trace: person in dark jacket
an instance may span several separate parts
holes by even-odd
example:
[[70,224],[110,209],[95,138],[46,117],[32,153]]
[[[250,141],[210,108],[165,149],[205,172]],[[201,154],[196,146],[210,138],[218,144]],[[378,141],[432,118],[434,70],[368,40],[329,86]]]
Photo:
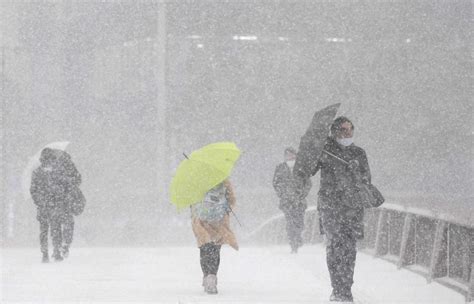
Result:
[[326,143],[321,157],[313,175],[321,170],[320,189],[318,195],[318,210],[320,215],[323,232],[326,236],[327,242],[327,264],[333,290],[329,301],[353,302],[353,298],[351,290],[353,279],[356,257],[356,241],[364,237],[363,222],[364,208],[357,198],[358,182],[370,183],[371,177],[366,153],[363,149],[353,144],[353,138],[354,126],[348,118],[342,116],[335,119],[331,127],[331,134]]
[[306,198],[312,186],[310,179],[304,181],[303,191],[298,191],[297,182],[293,174],[293,169],[297,153],[295,149],[290,147],[285,150],[284,155],[285,161],[276,167],[273,180],[273,186],[280,200],[279,205],[280,210],[283,212],[286,220],[286,226],[287,234],[291,249],[291,253],[297,253],[299,247],[303,245],[302,232],[304,228],[304,215],[307,207]]
[[66,185],[66,189],[67,193],[65,201],[66,205],[66,208],[62,218],[61,226],[62,240],[62,244],[61,251],[62,257],[67,258],[69,255],[69,249],[73,240],[74,228],[75,223],[74,220],[74,215],[78,215],[73,209],[76,202],[82,193],[79,189],[82,180],[81,176],[68,153],[58,150],[60,154],[58,158],[58,166],[59,174],[62,178],[62,183]]
[[40,158],[40,166],[33,171],[30,192],[34,202],[37,207],[37,219],[40,224],[40,248],[43,255],[42,262],[49,262],[48,243],[48,229],[50,231],[53,247],[53,257],[55,261],[62,261],[64,257],[68,257],[69,247],[72,241],[74,225],[74,220],[71,211],[70,193],[73,187],[77,187],[81,182],[81,177],[79,173],[66,152],[54,149],[46,148],[42,150]]

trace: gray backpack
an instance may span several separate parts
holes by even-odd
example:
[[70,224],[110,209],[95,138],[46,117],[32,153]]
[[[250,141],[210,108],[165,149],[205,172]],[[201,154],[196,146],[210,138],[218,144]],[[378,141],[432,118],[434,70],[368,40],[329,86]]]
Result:
[[209,190],[206,194],[203,200],[197,204],[193,205],[193,212],[200,220],[212,223],[221,221],[227,213],[231,211],[226,195],[226,189],[222,183]]

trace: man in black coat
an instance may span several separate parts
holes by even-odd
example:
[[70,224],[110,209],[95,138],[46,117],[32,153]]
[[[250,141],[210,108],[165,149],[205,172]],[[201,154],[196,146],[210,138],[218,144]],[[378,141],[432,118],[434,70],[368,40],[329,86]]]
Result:
[[53,258],[57,261],[62,261],[63,257],[67,257],[72,240],[74,225],[74,221],[71,209],[70,195],[73,187],[77,187],[81,182],[81,176],[72,162],[69,155],[65,152],[48,148],[44,148],[41,153],[40,160],[41,165],[33,171],[32,176],[30,191],[33,201],[37,207],[37,219],[40,223],[40,241],[41,251],[43,255],[43,262],[49,262],[48,247],[48,230],[50,230],[53,246]]
[[323,232],[327,239],[327,263],[333,290],[330,299],[332,301],[338,301],[349,302],[353,301],[351,289],[353,278],[356,256],[356,240],[364,238],[363,223],[364,208],[357,195],[359,182],[370,183],[371,177],[368,162],[365,151],[352,143],[354,127],[352,123],[348,118],[342,116],[335,119],[331,127],[331,135],[327,140],[323,153],[313,175],[321,170],[320,189],[318,195],[318,210],[320,215]]
[[279,207],[283,212],[285,216],[287,233],[292,253],[297,253],[298,248],[303,245],[302,236],[302,232],[304,228],[304,214],[307,207],[306,198],[312,186],[310,179],[305,180],[302,192],[298,190],[297,181],[293,175],[293,170],[297,152],[292,147],[285,149],[284,153],[285,161],[277,166],[274,175],[273,182],[273,186],[280,200]]

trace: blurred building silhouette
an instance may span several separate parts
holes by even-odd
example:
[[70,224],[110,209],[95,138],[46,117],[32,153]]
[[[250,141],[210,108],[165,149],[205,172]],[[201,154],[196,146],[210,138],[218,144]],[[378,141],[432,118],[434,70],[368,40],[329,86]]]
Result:
[[[388,192],[441,194],[448,197],[472,197],[472,138],[471,31],[472,5],[470,1],[430,2],[422,1],[400,2],[284,1],[114,2],[1,2],[2,155],[2,237],[7,234],[7,214],[14,214],[18,243],[30,243],[34,208],[22,200],[16,185],[29,156],[51,140],[71,140],[71,153],[84,177],[85,189],[90,204],[83,217],[85,243],[156,242],[152,235],[167,225],[166,217],[176,212],[166,201],[168,182],[182,155],[212,141],[234,140],[245,153],[233,175],[240,190],[263,191],[270,186],[272,169],[280,161],[282,146],[297,145],[314,111],[332,102],[343,102],[343,113],[352,117],[356,125],[356,142],[367,148],[375,180]],[[251,223],[259,221],[250,215],[270,213],[276,206],[249,202],[240,207]],[[96,230],[95,222],[104,230],[139,231],[126,237],[106,232],[104,237],[93,237],[87,230]]]

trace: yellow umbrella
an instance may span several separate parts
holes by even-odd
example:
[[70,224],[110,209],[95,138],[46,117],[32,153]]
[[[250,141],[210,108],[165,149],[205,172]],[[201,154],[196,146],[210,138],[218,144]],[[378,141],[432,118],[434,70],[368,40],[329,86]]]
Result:
[[237,146],[232,142],[218,142],[203,147],[195,151],[186,159],[181,162],[171,182],[170,190],[171,202],[181,209],[189,206],[202,200],[208,191],[226,179],[230,174],[241,153]]

